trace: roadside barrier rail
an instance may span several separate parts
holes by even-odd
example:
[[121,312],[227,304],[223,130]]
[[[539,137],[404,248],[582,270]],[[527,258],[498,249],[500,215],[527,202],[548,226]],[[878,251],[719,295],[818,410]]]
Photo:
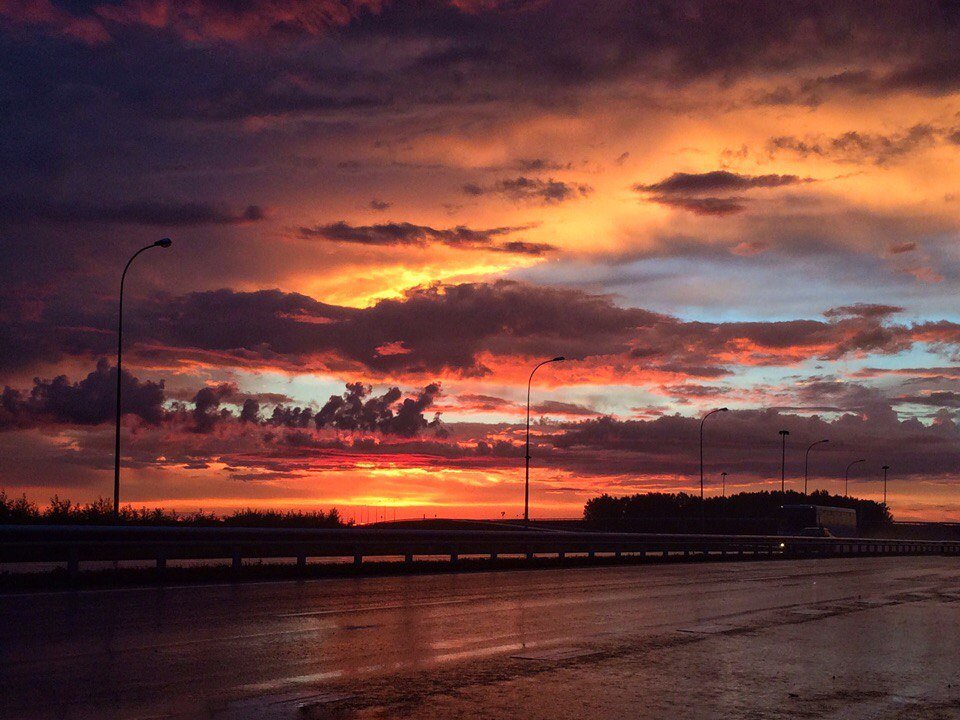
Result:
[[597,557],[645,556],[674,557],[778,556],[782,558],[920,555],[960,555],[960,542],[878,539],[692,534],[660,534],[542,531],[535,528],[508,530],[432,530],[377,528],[304,529],[102,526],[0,525],[0,564],[39,563],[65,563],[71,575],[79,571],[81,563],[135,561],[154,563],[162,570],[168,561],[189,560],[229,561],[238,569],[246,559],[289,558],[304,567],[309,558],[344,558],[359,566],[365,558],[400,558],[409,563],[418,558],[448,558],[452,563],[466,557],[520,556],[525,558],[578,556]]

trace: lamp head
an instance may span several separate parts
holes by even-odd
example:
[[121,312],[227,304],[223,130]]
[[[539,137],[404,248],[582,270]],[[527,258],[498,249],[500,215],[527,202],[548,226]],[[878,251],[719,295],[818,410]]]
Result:
[[156,241],[153,245],[164,248],[169,248],[172,244],[172,240],[169,238],[163,238]]
[[552,359],[551,362],[558,362],[566,360],[564,356],[559,356]]
[[720,412],[727,412],[728,410],[728,408],[726,407],[722,407],[717,410]]

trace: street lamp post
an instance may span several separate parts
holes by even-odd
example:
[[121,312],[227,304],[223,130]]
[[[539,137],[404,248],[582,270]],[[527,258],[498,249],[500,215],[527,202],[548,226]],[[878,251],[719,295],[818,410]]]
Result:
[[810,444],[806,451],[805,457],[804,476],[804,496],[806,497],[808,493],[808,473],[809,455],[812,448],[819,444],[828,443],[829,439],[823,439]]
[[722,486],[722,497],[726,498],[725,497],[725,480],[728,474],[726,471],[722,471],[724,472],[721,472]]
[[563,355],[541,362],[534,367],[531,372],[528,381],[526,416],[525,468],[525,487],[524,510],[524,523],[526,526],[529,522],[529,490],[530,452],[530,403],[532,379],[535,372],[542,366],[550,363],[564,361]]
[[113,507],[114,521],[118,523],[119,517],[120,489],[120,436],[121,414],[122,360],[123,297],[124,284],[127,271],[135,258],[143,252],[154,247],[169,248],[173,242],[168,238],[163,238],[151,244],[141,248],[130,257],[122,273],[120,287],[118,315],[117,360],[116,411],[115,438],[114,509]]
[[703,449],[704,427],[705,420],[714,413],[721,412],[727,412],[729,408],[721,407],[710,411],[703,416],[700,423],[699,436],[700,466],[700,504],[701,526],[701,532],[704,532],[705,528],[704,503],[704,460]]
[[785,494],[785,447],[786,437],[790,434],[788,430],[780,430],[779,433],[782,439],[782,451],[781,474],[781,493]]
[[887,501],[887,474],[890,467],[889,465],[883,465],[882,468],[884,475],[884,487],[883,502],[886,507]]
[[865,459],[858,459],[849,463],[845,471],[845,497],[849,497],[848,487],[849,485],[849,472],[852,466],[856,464],[865,462]]

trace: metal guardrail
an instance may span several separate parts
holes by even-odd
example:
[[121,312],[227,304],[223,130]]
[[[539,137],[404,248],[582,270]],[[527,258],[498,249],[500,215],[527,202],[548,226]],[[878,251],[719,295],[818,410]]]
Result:
[[238,569],[245,559],[292,558],[303,567],[309,558],[351,558],[359,566],[364,558],[401,557],[412,563],[417,556],[448,557],[453,563],[465,556],[522,556],[526,557],[580,555],[591,557],[632,555],[737,556],[825,557],[875,555],[960,555],[960,542],[732,535],[646,534],[586,532],[542,532],[535,530],[434,530],[373,528],[311,529],[10,525],[0,526],[0,563],[65,563],[72,574],[85,562],[147,561],[163,569],[170,560],[228,560]]

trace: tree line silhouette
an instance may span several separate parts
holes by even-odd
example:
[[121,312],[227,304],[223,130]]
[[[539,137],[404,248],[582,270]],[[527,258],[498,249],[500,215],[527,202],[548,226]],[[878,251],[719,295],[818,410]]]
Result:
[[[253,509],[238,509],[227,515],[201,511],[188,514],[182,514],[160,508],[153,508],[125,506],[120,509],[119,522],[124,525],[161,526],[301,528],[334,528],[347,526],[336,507],[328,511],[289,511]],[[15,499],[0,489],[0,524],[56,524],[79,525],[108,525],[114,523],[112,501],[104,497],[88,504],[77,503],[54,496],[47,507],[41,508],[24,495]]]
[[[871,500],[833,495],[826,491],[819,490],[807,495],[794,491],[780,492],[745,492],[723,497],[706,497],[702,504],[703,527],[709,532],[766,534],[776,534],[779,525],[782,505],[807,504],[856,509],[859,533],[870,533],[890,526],[894,520],[886,505]],[[593,529],[630,532],[698,532],[701,528],[701,501],[699,496],[685,493],[643,493],[628,496],[616,497],[606,494],[590,499],[584,507],[584,522]]]

